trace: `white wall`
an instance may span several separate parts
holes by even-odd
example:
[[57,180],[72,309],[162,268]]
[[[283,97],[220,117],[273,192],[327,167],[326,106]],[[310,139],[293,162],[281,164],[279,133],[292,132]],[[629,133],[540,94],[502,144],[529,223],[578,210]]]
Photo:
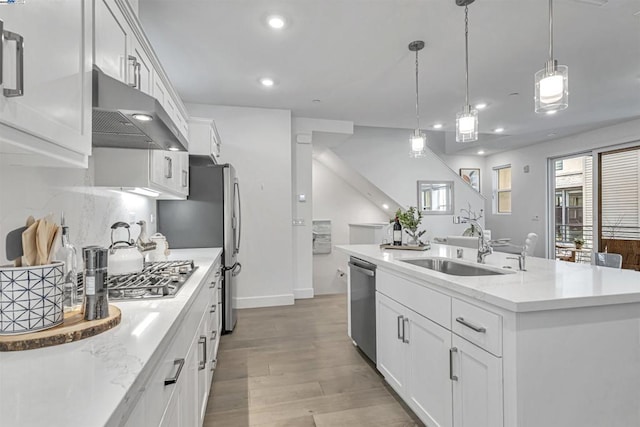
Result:
[[291,127],[291,113],[287,110],[219,106],[196,104],[186,104],[190,115],[214,119],[221,138],[221,162],[233,164],[236,169],[241,188],[242,216],[242,234],[241,251],[238,257],[243,266],[242,272],[238,277],[236,306],[240,308],[294,304],[293,286],[292,177]]
[[[67,224],[70,228],[70,239],[77,248],[81,259],[81,248],[90,245],[100,245],[108,248],[110,241],[110,225],[118,221],[130,222],[130,218],[143,219],[149,222],[151,214],[155,215],[155,200],[133,194],[113,191],[94,187],[93,162],[90,157],[89,169],[74,169],[14,166],[0,164],[0,237],[3,241],[0,245],[0,264],[6,264],[5,236],[11,230],[24,225],[26,218],[31,215],[38,219],[52,212],[55,221],[59,223],[61,211],[64,211]],[[140,229],[136,224],[131,227],[133,239],[137,238]],[[149,224],[149,233],[155,233],[155,224]]]
[[[493,167],[508,164],[512,164],[512,213],[508,215],[495,215],[491,213],[491,204],[487,203],[488,214],[486,218],[486,226],[492,229],[492,238],[511,237],[514,243],[522,243],[528,231],[538,233],[539,239],[535,252],[536,256],[545,256],[547,244],[547,158],[557,157],[584,152],[599,148],[636,141],[640,141],[640,120],[635,120],[563,138],[504,152],[486,158],[486,170],[490,172]],[[482,178],[482,190],[489,202],[491,200],[492,182],[491,173],[485,173]],[[529,165],[529,173],[523,173],[524,165]]]
[[[485,208],[485,200],[459,177],[457,170],[453,171],[437,154],[430,151],[426,158],[414,159],[409,157],[409,130],[365,127],[356,127],[353,136],[337,147],[333,148],[334,152],[358,172],[403,206],[417,206],[417,180],[454,180],[454,210],[458,215],[461,208],[467,208],[469,201],[473,210],[478,211]],[[463,224],[453,224],[452,215],[428,215],[423,217],[423,225],[427,231],[426,236],[430,239],[435,236],[460,235],[468,227]],[[473,167],[482,164],[481,157],[469,164],[463,159],[457,159],[453,156],[448,156],[448,160],[455,166]]]
[[[321,163],[313,159],[313,219],[329,219],[332,223],[332,245],[349,244],[349,223],[388,222],[390,214],[383,211],[350,185]],[[346,292],[347,278],[346,274],[342,278],[338,273],[338,268],[347,273],[348,269],[348,256],[333,249],[330,254],[319,254],[313,255],[313,285],[315,294],[325,294]]]

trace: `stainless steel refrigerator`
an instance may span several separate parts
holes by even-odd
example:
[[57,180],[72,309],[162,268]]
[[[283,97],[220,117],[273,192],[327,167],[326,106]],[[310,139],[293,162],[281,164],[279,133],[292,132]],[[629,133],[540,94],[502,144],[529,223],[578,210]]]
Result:
[[233,331],[236,321],[236,313],[233,307],[233,300],[236,295],[235,277],[240,273],[241,265],[237,258],[240,248],[242,223],[241,219],[240,186],[233,166],[229,164],[213,165],[197,156],[190,156],[189,183],[189,198],[184,201],[157,201],[158,231],[166,237],[171,248],[189,248],[222,247],[223,301],[223,321],[222,330],[227,333]]

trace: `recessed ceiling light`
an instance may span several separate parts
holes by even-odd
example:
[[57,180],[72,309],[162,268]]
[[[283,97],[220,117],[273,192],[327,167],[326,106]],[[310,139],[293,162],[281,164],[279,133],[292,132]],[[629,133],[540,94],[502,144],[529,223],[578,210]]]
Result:
[[433,125],[433,128],[436,129],[440,129],[444,126],[443,125],[442,123],[437,123]]
[[179,148],[175,147],[171,146],[173,147],[169,147],[168,150],[171,151],[179,151]]
[[508,96],[518,96],[520,95],[519,92],[511,92],[513,93],[509,93]]
[[148,121],[152,121],[153,119],[153,117],[149,115],[145,114],[133,114],[133,118],[139,121],[147,122]]
[[504,128],[502,127],[497,127],[499,128],[495,128],[494,131],[494,132],[499,133],[500,133],[504,132]]
[[273,87],[275,83],[275,82],[272,78],[264,77],[259,80],[259,82],[265,87]]
[[272,15],[267,18],[267,24],[272,28],[278,30],[282,29],[285,27],[286,23],[285,19],[281,16],[277,15]]
[[553,115],[557,113],[557,110],[549,110],[545,112],[547,113],[545,114],[549,115]]
[[314,99],[313,98],[312,103],[317,103],[315,104],[320,103],[321,103],[321,100],[319,99]]
[[386,204],[382,204],[383,209],[387,210],[389,209],[389,205],[385,203]]
[[483,102],[476,104],[475,107],[477,110],[481,110],[486,108],[488,104]]
[[480,150],[476,153],[479,155],[481,155],[485,154],[485,151],[484,150]]

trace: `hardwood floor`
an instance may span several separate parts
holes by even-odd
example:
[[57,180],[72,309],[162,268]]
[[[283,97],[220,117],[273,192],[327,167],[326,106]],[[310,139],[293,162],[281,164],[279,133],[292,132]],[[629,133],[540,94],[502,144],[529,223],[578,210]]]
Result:
[[424,426],[386,384],[375,368],[353,345],[347,334],[346,295],[330,295],[307,300],[298,300],[294,306],[240,310],[234,334],[222,336],[212,391],[204,423],[204,427],[292,426],[296,427],[319,426],[387,426],[392,427]]

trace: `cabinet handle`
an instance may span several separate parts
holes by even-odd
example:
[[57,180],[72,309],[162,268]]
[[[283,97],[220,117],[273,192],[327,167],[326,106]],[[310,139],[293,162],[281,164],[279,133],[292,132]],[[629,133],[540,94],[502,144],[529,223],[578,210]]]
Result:
[[216,309],[216,305],[215,304],[211,306],[210,314],[211,313],[215,313]]
[[459,323],[477,332],[482,333],[486,333],[486,328],[485,328],[481,326],[477,326],[467,321],[462,317],[457,317],[456,320]]
[[134,67],[135,75],[137,79],[136,82],[136,88],[140,90],[141,90],[141,63],[137,62],[136,63]]
[[[20,34],[5,30],[2,30],[3,41],[16,41],[16,89],[11,89],[3,88],[3,94],[6,97],[14,97],[23,96],[24,92],[24,38]],[[0,54],[2,54],[1,50]]]
[[459,350],[455,347],[451,348],[450,348],[449,352],[450,372],[449,371],[450,380],[454,381],[458,381],[458,376],[454,375],[453,374],[453,353],[455,353]]
[[215,340],[217,335],[217,331],[213,330],[215,331],[212,331],[212,335],[211,339],[214,340]]
[[409,339],[407,337],[407,331],[409,323],[409,319],[408,318],[404,318],[403,320],[402,327],[402,339],[403,343],[409,343]]
[[164,385],[166,386],[171,384],[175,384],[177,382],[185,362],[185,358],[181,358],[179,359],[175,359],[174,362],[174,366],[178,364],[178,367],[175,376],[170,378],[166,378],[164,381]]
[[165,178],[170,179],[172,178],[172,158],[167,156],[165,156]]
[[207,338],[206,336],[200,336],[198,343],[202,344],[203,352],[203,359],[199,363],[198,369],[201,370],[205,369],[206,365],[207,357],[207,352],[206,348]]
[[216,287],[216,281],[212,281],[211,283],[210,281],[210,284],[209,288],[211,289],[215,289]]
[[401,315],[397,316],[397,338],[400,340],[404,340],[403,333],[401,330],[401,324],[403,317],[404,316]]
[[136,68],[138,63],[136,57],[132,55],[128,55],[128,59],[132,64],[132,65],[134,72],[134,82],[132,83],[128,83],[128,85],[132,87],[137,88],[138,84],[137,74],[136,73]]
[[217,359],[212,359],[211,371],[213,372],[216,369],[217,365]]
[[182,170],[182,187],[185,188],[188,186],[188,173],[186,170]]

